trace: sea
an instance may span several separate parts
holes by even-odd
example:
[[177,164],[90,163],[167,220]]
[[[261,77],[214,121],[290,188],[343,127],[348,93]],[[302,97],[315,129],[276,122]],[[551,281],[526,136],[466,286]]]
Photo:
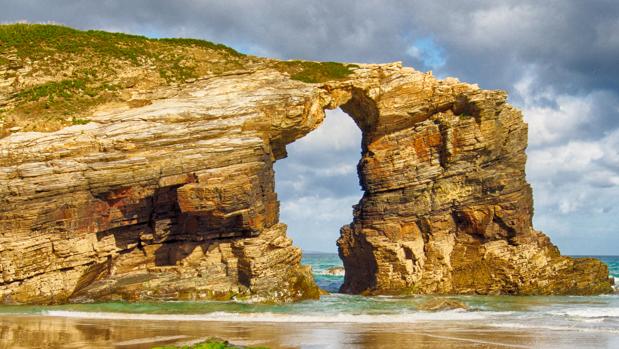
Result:
[[[549,341],[558,333],[580,333],[593,338],[605,338],[605,344],[591,347],[612,347],[619,344],[619,289],[613,294],[597,296],[444,296],[467,304],[468,309],[451,310],[431,312],[419,310],[419,306],[433,296],[374,296],[370,297],[337,293],[344,277],[343,272],[333,272],[334,268],[341,267],[342,263],[336,254],[313,253],[304,255],[303,263],[311,266],[316,281],[320,287],[330,292],[317,300],[305,301],[289,304],[257,304],[239,301],[221,302],[188,302],[184,301],[164,302],[143,302],[137,303],[119,302],[41,306],[0,306],[0,316],[7,324],[11,323],[11,316],[26,317],[35,321],[37,317],[48,319],[80,319],[116,321],[171,321],[175,323],[190,322],[208,322],[229,323],[238,326],[245,323],[294,324],[320,323],[327,327],[339,324],[351,324],[355,326],[378,324],[386,326],[425,323],[434,325],[444,323],[456,329],[461,324],[478,328],[511,331],[546,331],[551,334]],[[619,286],[619,256],[595,256],[609,265],[611,275]],[[0,321],[0,348],[2,343],[3,328]],[[573,343],[567,338],[567,348]]]

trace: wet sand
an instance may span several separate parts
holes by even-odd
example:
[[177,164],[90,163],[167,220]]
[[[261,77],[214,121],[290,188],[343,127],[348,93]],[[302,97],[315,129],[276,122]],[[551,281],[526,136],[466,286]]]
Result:
[[32,315],[2,315],[0,319],[0,348],[118,348],[135,349],[150,348],[157,345],[189,343],[210,337],[224,338],[235,344],[267,346],[274,349],[281,348],[471,348],[619,348],[619,333],[604,333],[540,329],[508,329],[463,322],[426,322],[399,324],[317,323],[214,322],[210,321],[164,321],[91,319]]

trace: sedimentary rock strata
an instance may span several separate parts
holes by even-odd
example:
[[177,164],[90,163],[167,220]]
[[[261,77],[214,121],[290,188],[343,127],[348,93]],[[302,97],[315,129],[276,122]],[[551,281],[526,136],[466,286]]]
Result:
[[385,77],[376,96],[358,91],[342,108],[356,119],[363,131],[363,155],[358,168],[364,196],[354,210],[354,223],[342,228],[338,245],[346,270],[343,292],[377,294],[442,293],[507,294],[596,294],[610,291],[611,284],[606,266],[598,260],[564,258],[547,237],[532,227],[533,203],[531,189],[525,178],[527,127],[520,112],[507,104],[505,92],[480,90],[477,86],[460,83],[451,79],[440,81],[418,72]]
[[606,266],[597,260],[564,258],[545,236],[532,228],[532,196],[524,171],[527,129],[520,113],[507,104],[504,92],[486,91],[450,78],[443,81],[398,64],[360,65],[347,79],[322,83],[302,83],[273,68],[236,71],[177,86],[136,91],[131,100],[150,102],[111,106],[91,117],[88,124],[67,127],[51,133],[18,132],[0,140],[0,297],[4,303],[46,303],[111,299],[213,299],[248,298],[266,301],[287,301],[320,296],[308,268],[300,264],[301,253],[286,236],[286,226],[279,222],[277,196],[274,191],[273,162],[286,156],[285,146],[318,127],[324,118],[324,109],[343,108],[363,130],[362,158],[358,168],[364,196],[354,210],[354,223],[342,229],[338,245],[346,270],[343,291],[353,293],[593,294],[611,291]]

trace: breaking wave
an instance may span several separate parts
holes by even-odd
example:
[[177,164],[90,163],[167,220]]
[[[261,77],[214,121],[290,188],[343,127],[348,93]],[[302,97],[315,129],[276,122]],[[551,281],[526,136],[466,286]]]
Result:
[[467,321],[488,319],[495,315],[502,314],[497,312],[469,312],[461,310],[455,310],[439,312],[419,312],[404,314],[377,315],[369,314],[354,315],[350,314],[333,314],[329,315],[313,314],[289,314],[267,313],[246,313],[216,312],[205,314],[145,314],[98,312],[88,312],[57,310],[43,311],[43,315],[59,317],[116,320],[145,320],[168,321],[198,321],[221,322],[260,322],[283,323],[364,323],[368,324],[381,323],[412,323],[426,321]]

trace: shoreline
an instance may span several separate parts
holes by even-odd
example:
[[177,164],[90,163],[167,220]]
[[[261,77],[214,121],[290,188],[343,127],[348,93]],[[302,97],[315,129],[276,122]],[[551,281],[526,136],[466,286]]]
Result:
[[[619,348],[619,297],[618,293],[598,296],[488,296],[468,295],[436,296],[422,295],[401,297],[389,296],[362,296],[333,293],[318,300],[283,304],[263,304],[238,301],[222,302],[204,301],[134,302],[109,302],[45,306],[29,305],[0,306],[0,348],[114,348],[147,349],[155,346],[194,343],[215,336],[237,345],[276,348],[506,348]],[[343,278],[327,274],[328,269],[341,264],[336,255],[325,255],[319,258],[305,258],[305,262],[313,267],[314,277],[322,287],[337,290]],[[445,298],[463,303],[468,309],[424,311],[421,305],[433,298]],[[618,259],[614,257],[612,276],[618,277]]]
[[486,315],[499,314],[495,312],[472,312],[459,310],[453,310],[430,312],[418,312],[402,314],[333,314],[328,316],[315,314],[292,314],[288,313],[280,314],[271,312],[253,313],[227,312],[215,312],[204,314],[150,314],[76,311],[48,311],[42,314],[15,314],[17,315],[62,318],[108,320],[171,321],[196,322],[220,322],[243,323],[295,323],[304,324],[308,323],[363,324],[412,324],[426,322],[461,321],[486,320]]
[[114,348],[143,349],[158,345],[180,344],[211,337],[222,338],[239,345],[266,346],[272,349],[285,348],[495,348],[611,348],[619,346],[619,333],[585,332],[536,328],[508,328],[494,327],[469,321],[422,321],[414,323],[389,323],[259,322],[147,320],[79,318],[39,315],[0,315],[0,329],[2,334],[0,348],[39,348],[43,345],[56,348]]

